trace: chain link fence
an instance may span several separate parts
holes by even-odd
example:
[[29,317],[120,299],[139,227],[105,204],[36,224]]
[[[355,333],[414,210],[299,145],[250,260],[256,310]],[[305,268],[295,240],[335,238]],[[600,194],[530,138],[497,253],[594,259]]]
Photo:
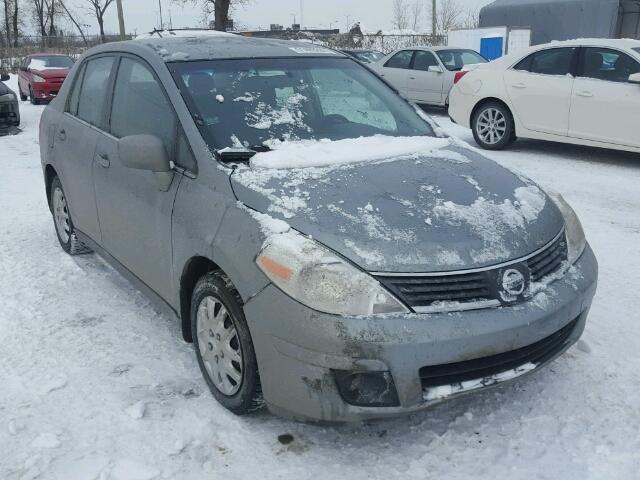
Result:
[[102,43],[110,42],[119,40],[119,36],[111,35],[106,36],[104,42],[101,36],[97,35],[92,35],[83,37],[79,35],[75,36],[68,35],[66,36],[20,36],[17,46],[4,44],[0,45],[0,69],[15,73],[19,67],[22,59],[28,55],[38,53],[51,53],[64,54],[76,59],[87,49]]

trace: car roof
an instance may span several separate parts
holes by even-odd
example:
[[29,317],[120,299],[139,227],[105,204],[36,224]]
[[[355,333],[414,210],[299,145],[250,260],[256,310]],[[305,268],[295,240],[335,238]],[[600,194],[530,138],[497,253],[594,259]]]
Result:
[[632,39],[617,39],[595,38],[581,38],[579,39],[575,39],[563,41],[553,41],[547,44],[536,45],[532,48],[543,48],[549,46],[592,46],[607,47],[627,49],[640,47],[640,40]]
[[225,59],[301,57],[348,57],[344,54],[318,45],[304,42],[247,37],[219,32],[215,34],[204,34],[196,31],[191,34],[184,34],[168,37],[145,36],[134,40],[104,44],[86,51],[85,56],[105,52],[127,52],[137,54],[142,56],[153,55],[157,56],[166,63],[184,61],[195,61]]

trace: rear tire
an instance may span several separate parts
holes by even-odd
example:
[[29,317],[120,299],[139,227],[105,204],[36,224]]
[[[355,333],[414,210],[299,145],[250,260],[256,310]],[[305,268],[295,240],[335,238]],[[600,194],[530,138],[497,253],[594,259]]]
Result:
[[52,182],[50,192],[50,204],[57,236],[62,249],[70,255],[76,255],[90,253],[92,250],[85,246],[78,238],[76,232],[68,207],[65,195],[59,177],[55,176]]
[[501,103],[495,102],[487,102],[479,107],[474,113],[471,125],[474,138],[476,142],[481,148],[489,150],[501,150],[509,146],[516,140],[515,127],[512,115],[509,109]]
[[238,293],[230,284],[221,272],[210,272],[201,278],[196,285],[192,296],[191,309],[191,324],[195,353],[202,373],[212,393],[218,402],[233,413],[241,415],[255,411],[262,406],[262,395],[256,357],[251,337],[242,308],[242,302]]

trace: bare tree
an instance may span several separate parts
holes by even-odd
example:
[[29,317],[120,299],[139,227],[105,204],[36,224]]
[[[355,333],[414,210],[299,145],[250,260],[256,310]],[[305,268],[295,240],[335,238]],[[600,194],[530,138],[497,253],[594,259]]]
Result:
[[58,0],[61,6],[65,13],[66,18],[73,23],[82,38],[85,45],[89,45],[88,44],[85,34],[80,25],[76,19],[76,15],[67,7],[63,0]]
[[409,16],[408,5],[406,0],[394,0],[393,5],[393,21],[394,27],[398,30],[406,30],[409,25]]
[[206,17],[213,14],[214,16],[214,26],[215,30],[226,31],[227,24],[230,18],[230,14],[234,8],[249,3],[250,0],[172,0],[176,3],[181,4],[191,3],[192,4],[200,4]]
[[4,30],[0,33],[4,33],[4,35],[0,35],[0,40],[2,44],[11,45],[11,5],[10,0],[3,0],[4,25]]
[[55,32],[55,26],[52,24],[55,17],[55,0],[32,0],[32,11],[35,23],[40,35],[43,39],[53,32]]
[[458,0],[438,0],[435,26],[436,24],[437,34],[444,35],[449,31],[462,25],[462,18],[464,11]]
[[421,24],[421,20],[423,9],[424,3],[423,5],[423,0],[414,0],[412,4],[410,9],[411,21],[411,27],[413,31],[419,31]]
[[18,47],[19,31],[18,27],[19,21],[18,22],[19,11],[19,0],[13,0],[12,24],[12,30],[13,30],[12,34],[14,47]]
[[462,27],[471,29],[480,27],[480,8],[472,8],[467,9],[464,19],[462,23]]
[[4,40],[7,46],[18,46],[18,38],[19,34],[18,25],[19,4],[18,0],[3,0],[4,25],[3,26],[4,38],[0,34],[0,40]]
[[114,0],[83,0],[87,4],[87,8],[96,19],[98,23],[101,38],[102,42],[106,42],[106,38],[104,28],[104,18],[107,11],[109,7],[113,4]]

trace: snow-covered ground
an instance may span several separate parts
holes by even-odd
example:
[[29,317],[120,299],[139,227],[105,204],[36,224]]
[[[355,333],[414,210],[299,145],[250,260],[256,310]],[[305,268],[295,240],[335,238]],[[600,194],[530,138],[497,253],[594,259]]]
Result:
[[[583,339],[550,367],[510,385],[446,403],[421,413],[374,424],[324,427],[294,423],[261,413],[239,419],[216,404],[200,375],[191,346],[182,341],[177,320],[157,313],[146,299],[95,255],[70,258],[59,248],[45,200],[37,135],[41,108],[22,102],[23,134],[0,139],[0,479],[92,480],[168,478],[172,479],[327,478],[566,479],[638,479],[640,471],[640,156],[531,141],[518,142],[511,151],[488,154],[493,158],[564,194],[582,218],[587,235],[600,261],[600,284]],[[451,124],[440,110],[432,112],[445,130],[471,143],[471,133]],[[293,442],[284,445],[277,439],[281,434],[293,434]]]

